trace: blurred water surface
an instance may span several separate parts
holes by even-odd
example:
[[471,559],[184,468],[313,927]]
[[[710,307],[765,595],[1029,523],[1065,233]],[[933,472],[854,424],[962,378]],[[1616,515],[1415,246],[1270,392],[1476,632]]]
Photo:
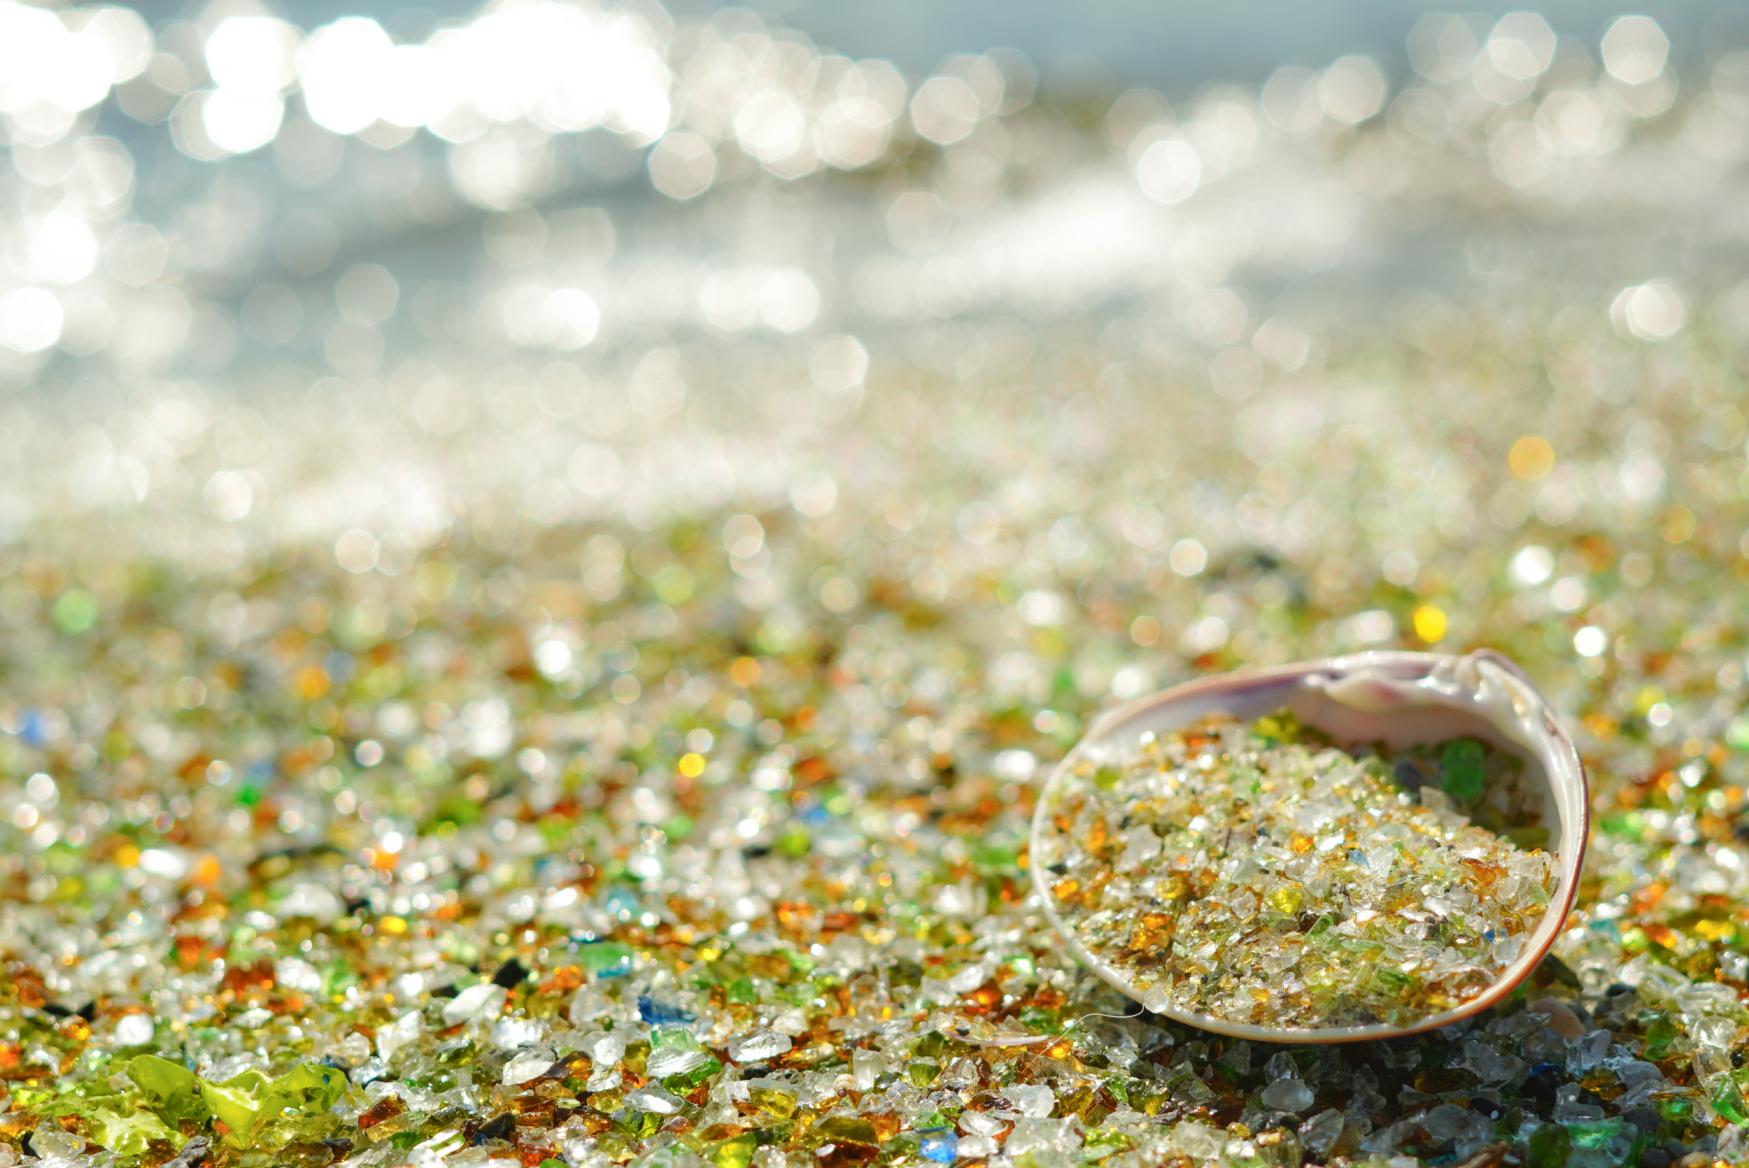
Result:
[[[1313,375],[1336,352],[1475,328],[1509,300],[1556,329],[1580,320],[1662,341],[1736,296],[1749,78],[1736,9],[1683,6],[1625,15],[1577,4],[1456,16],[1374,3],[1330,14],[1277,4],[1261,15],[1130,5],[1083,23],[1046,8],[791,5],[762,12],[549,0],[368,12],[330,4],[46,8],[0,3],[0,385],[7,387],[6,524],[17,533],[49,514],[138,508],[172,518],[243,474],[253,507],[286,507],[290,530],[320,529],[356,509],[349,480],[406,472],[428,487],[433,515],[448,515],[486,479],[571,483],[554,516],[675,490],[619,463],[584,472],[577,444],[744,440],[757,467],[811,456],[795,425],[830,433],[858,414],[869,378],[948,379],[936,393],[997,381],[1042,409],[1070,390],[1042,356],[1078,353],[1093,381],[1127,370],[1219,412]],[[438,465],[465,437],[488,470]],[[224,417],[256,437],[243,444],[214,437]]]

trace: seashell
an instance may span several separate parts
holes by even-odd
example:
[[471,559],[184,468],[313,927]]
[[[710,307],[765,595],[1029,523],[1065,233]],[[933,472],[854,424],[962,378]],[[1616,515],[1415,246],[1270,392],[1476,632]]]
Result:
[[1461,655],[1400,651],[1376,651],[1199,679],[1134,702],[1100,719],[1047,779],[1032,826],[1032,856],[1051,854],[1053,798],[1081,768],[1130,757],[1148,735],[1161,734],[1221,713],[1246,722],[1284,708],[1340,745],[1380,744],[1393,749],[1470,737],[1517,756],[1526,763],[1517,779],[1529,788],[1514,793],[1548,832],[1556,876],[1545,915],[1525,937],[1523,949],[1483,992],[1459,1005],[1407,1023],[1304,1028],[1242,1023],[1149,1000],[1125,974],[1092,954],[1058,912],[1043,863],[1033,864],[1033,881],[1048,920],[1079,960],[1108,984],[1165,1017],[1209,1031],[1250,1040],[1287,1043],[1336,1043],[1388,1038],[1428,1031],[1476,1014],[1498,1003],[1533,970],[1558,937],[1575,899],[1588,834],[1589,796],[1586,775],[1574,746],[1529,678],[1511,660],[1489,649]]

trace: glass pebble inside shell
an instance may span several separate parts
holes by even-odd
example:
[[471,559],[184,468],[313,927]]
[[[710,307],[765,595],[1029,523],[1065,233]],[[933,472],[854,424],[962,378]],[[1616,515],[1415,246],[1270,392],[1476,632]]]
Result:
[[1219,1032],[1273,1041],[1345,1041],[1419,1032],[1485,1009],[1529,971],[1554,939],[1574,894],[1585,832],[1584,777],[1577,758],[1535,689],[1508,663],[1491,655],[1371,654],[1193,683],[1120,711],[1095,728],[1050,778],[1033,825],[1033,874],[1047,914],[1079,957],[1098,975],[1152,1011]]

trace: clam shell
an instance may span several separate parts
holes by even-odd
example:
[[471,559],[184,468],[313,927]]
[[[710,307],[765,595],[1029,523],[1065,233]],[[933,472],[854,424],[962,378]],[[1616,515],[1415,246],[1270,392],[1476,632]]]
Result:
[[[1044,855],[1050,826],[1046,812],[1052,794],[1084,760],[1096,763],[1127,756],[1147,733],[1160,734],[1220,712],[1245,721],[1285,708],[1342,744],[1380,743],[1394,748],[1472,736],[1526,759],[1522,777],[1549,833],[1558,876],[1547,913],[1527,938],[1524,951],[1485,992],[1461,1006],[1410,1024],[1290,1029],[1244,1024],[1174,1008],[1161,1011],[1164,1016],[1201,1029],[1244,1039],[1283,1043],[1336,1043],[1388,1038],[1428,1031],[1476,1014],[1496,1004],[1532,971],[1556,940],[1575,899],[1589,828],[1589,790],[1581,760],[1541,694],[1514,662],[1491,650],[1459,656],[1405,651],[1376,651],[1195,680],[1132,703],[1100,719],[1047,779],[1032,826],[1032,855]],[[1119,973],[1086,950],[1056,912],[1042,865],[1033,865],[1033,881],[1046,916],[1077,958],[1107,983],[1139,1002],[1141,993]]]

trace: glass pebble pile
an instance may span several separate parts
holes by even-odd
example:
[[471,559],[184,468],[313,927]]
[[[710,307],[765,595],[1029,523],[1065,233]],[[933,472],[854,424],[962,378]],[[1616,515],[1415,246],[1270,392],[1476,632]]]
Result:
[[[1645,16],[1569,37],[1532,15],[1428,17],[1391,68],[1360,54],[1193,93],[1060,91],[1010,53],[953,57],[929,78],[833,54],[744,10],[696,16],[535,0],[462,16],[454,33],[417,14],[303,30],[206,4],[163,19],[0,2],[0,385],[0,1165],[549,1168],[1387,1164],[1702,1167],[1749,1159],[1749,617],[1747,613],[1749,295],[1740,270],[1749,73],[1727,20],[1709,44],[1671,46]],[[1073,961],[1039,912],[1025,843],[1040,778],[1104,708],[1193,676],[1386,645],[1501,648],[1568,714],[1594,781],[1595,831],[1578,903],[1549,960],[1501,1006],[1433,1035],[1343,1048],[1262,1048],[1138,1016]],[[419,84],[355,85],[375,60]]]
[[1476,824],[1448,790],[1479,800],[1485,789],[1523,780],[1521,765],[1471,739],[1454,740],[1442,783],[1407,789],[1397,777],[1420,769],[1389,752],[1348,753],[1279,715],[1253,723],[1218,718],[1147,740],[1131,758],[1079,765],[1047,799],[1043,850],[1030,858],[1049,873],[1050,897],[1073,937],[1152,1009],[1174,1009],[1236,1023],[1286,1030],[1379,1025],[1407,1026],[1475,999],[1522,953],[1528,936],[1547,911],[1555,876],[1553,858]]

